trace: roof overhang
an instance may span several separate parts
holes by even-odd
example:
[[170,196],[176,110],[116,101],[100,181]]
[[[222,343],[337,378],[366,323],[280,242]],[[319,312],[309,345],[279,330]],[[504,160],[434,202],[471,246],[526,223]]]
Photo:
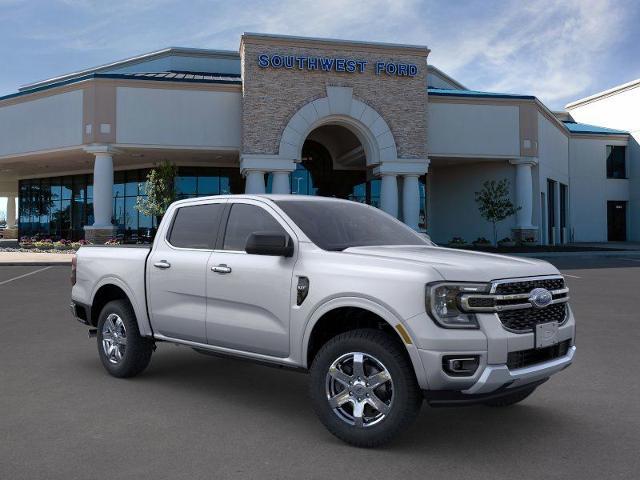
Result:
[[585,104],[600,100],[610,96],[612,96],[640,86],[640,79],[634,80],[607,90],[602,91],[592,95],[575,101],[567,104],[564,109],[570,110],[576,108]]
[[156,59],[174,55],[189,56],[200,56],[220,58],[239,59],[239,53],[234,51],[202,49],[179,47],[170,47],[163,49],[120,60],[94,67],[39,81],[24,85],[19,88],[19,92],[30,90],[54,83],[57,83],[92,74],[133,65]]

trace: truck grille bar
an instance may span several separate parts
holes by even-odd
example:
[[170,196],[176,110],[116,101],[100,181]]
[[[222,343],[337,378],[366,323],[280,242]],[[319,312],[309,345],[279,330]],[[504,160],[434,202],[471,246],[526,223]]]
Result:
[[[555,321],[562,324],[567,318],[567,303],[569,299],[569,290],[565,285],[564,278],[560,276],[501,280],[492,283],[490,293],[464,293],[459,296],[460,307],[465,311],[483,313],[496,313],[507,330],[522,333],[532,331],[537,324]],[[549,304],[542,308],[535,306],[531,298],[533,289],[547,289],[551,295],[551,300]]]

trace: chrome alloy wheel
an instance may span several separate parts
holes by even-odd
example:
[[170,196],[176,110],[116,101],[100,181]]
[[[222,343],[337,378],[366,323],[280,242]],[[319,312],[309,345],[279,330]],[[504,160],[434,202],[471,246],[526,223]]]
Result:
[[326,390],[327,400],[336,415],[346,423],[361,428],[373,426],[383,420],[390,412],[393,402],[393,381],[387,368],[376,358],[371,355],[360,352],[350,352],[341,356],[331,364],[326,377]]
[[125,352],[127,342],[126,329],[124,323],[118,314],[112,313],[106,319],[102,328],[102,347],[105,355],[110,363],[117,364],[122,360]]

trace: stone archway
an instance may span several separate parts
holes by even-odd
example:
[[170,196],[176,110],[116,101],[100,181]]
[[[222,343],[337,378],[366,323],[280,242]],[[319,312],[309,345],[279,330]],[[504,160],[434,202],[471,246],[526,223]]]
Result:
[[[365,153],[366,167],[373,167],[373,174],[381,179],[380,194],[380,208],[398,219],[401,210],[403,221],[417,230],[420,205],[420,198],[418,177],[427,172],[429,160],[416,158],[398,159],[398,152],[394,136],[384,118],[375,110],[365,103],[353,97],[353,89],[349,87],[326,86],[327,96],[316,99],[306,104],[293,114],[282,131],[277,154],[241,154],[241,170],[246,179],[246,193],[265,193],[265,172],[273,174],[272,193],[290,194],[290,174],[301,160],[303,146],[310,133],[323,126],[334,125],[345,127],[358,138]],[[402,199],[399,198],[398,178],[402,179]]]
[[327,86],[327,96],[308,103],[298,110],[291,118],[283,131],[280,142],[278,157],[299,163],[304,142],[312,131],[324,125],[338,125],[349,129],[359,140],[365,151],[366,162],[368,166],[397,160],[397,149],[393,135],[387,123],[380,114],[360,100],[353,98],[352,88],[346,87]]

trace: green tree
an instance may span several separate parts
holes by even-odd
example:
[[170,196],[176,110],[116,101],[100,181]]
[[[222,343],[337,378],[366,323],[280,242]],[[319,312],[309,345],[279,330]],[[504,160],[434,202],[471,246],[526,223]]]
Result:
[[159,223],[162,217],[168,208],[176,199],[175,178],[178,171],[177,167],[170,162],[165,160],[156,167],[151,170],[147,176],[147,180],[146,185],[141,185],[141,190],[143,190],[146,196],[138,196],[135,208],[142,214],[155,217]]
[[478,205],[479,212],[483,218],[492,224],[494,245],[497,245],[497,223],[515,214],[522,207],[515,207],[510,199],[509,188],[509,183],[507,179],[503,179],[497,182],[494,180],[484,182],[483,187],[479,192],[475,192],[475,200]]

